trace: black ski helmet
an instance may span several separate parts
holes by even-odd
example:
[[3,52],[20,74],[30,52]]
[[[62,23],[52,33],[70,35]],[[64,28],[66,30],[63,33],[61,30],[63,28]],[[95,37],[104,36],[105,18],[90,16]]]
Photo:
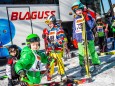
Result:
[[18,49],[17,45],[12,45],[8,47],[8,51],[10,52],[15,51],[19,50]]
[[10,45],[8,48],[9,53],[14,52],[12,51],[16,51],[16,57],[18,57],[20,52],[20,50],[18,46],[14,44],[15,45]]

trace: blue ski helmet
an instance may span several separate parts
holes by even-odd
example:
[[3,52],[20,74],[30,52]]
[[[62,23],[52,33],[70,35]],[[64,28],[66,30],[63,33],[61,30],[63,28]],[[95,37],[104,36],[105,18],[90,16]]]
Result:
[[80,9],[84,9],[84,6],[79,0],[73,4],[71,8],[75,13],[76,11],[76,10]]

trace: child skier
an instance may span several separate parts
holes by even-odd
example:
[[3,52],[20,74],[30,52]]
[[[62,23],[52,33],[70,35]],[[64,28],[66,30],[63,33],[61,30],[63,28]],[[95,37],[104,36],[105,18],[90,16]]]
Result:
[[[68,47],[68,40],[65,34],[65,33],[61,24],[62,22],[61,20],[57,20],[56,24],[58,28],[61,28],[59,29],[59,33],[64,33],[62,35],[60,34],[60,38],[62,36],[62,39],[64,37],[64,43],[63,43],[63,57],[65,57],[64,60],[67,60],[67,58],[70,58],[70,53],[69,54],[70,51]],[[66,57],[65,57],[66,56]]]
[[20,57],[20,52],[19,48],[15,45],[11,45],[11,47],[10,45],[8,49],[10,56],[8,57],[8,61],[6,67],[6,74],[8,77],[8,86],[13,86],[13,84],[12,80],[14,79],[18,79],[20,77],[15,73],[14,66],[14,65],[16,62]]
[[107,47],[106,44],[107,46],[106,39],[106,33],[104,33],[108,30],[106,25],[102,22],[102,18],[101,17],[97,17],[97,21],[96,24],[97,22],[96,27],[96,32],[98,36],[98,41],[100,52],[106,52],[107,51]]
[[91,56],[92,62],[92,63],[94,66],[93,74],[94,72],[95,74],[98,70],[100,63],[99,57],[98,56],[95,50],[94,42],[93,38],[93,34],[91,30],[92,29],[93,29],[95,25],[95,21],[94,20],[90,14],[86,12],[83,12],[84,8],[84,5],[79,1],[75,2],[72,6],[72,9],[76,15],[76,16],[73,22],[73,39],[76,39],[78,43],[78,48],[79,52],[78,50],[79,56],[79,63],[81,67],[81,71],[80,71],[82,76],[86,75],[85,74],[84,59],[84,51],[83,53],[84,48],[83,44],[82,41],[83,43],[82,36],[82,31],[83,27],[82,29],[83,25],[82,16],[80,15],[84,15],[86,30],[87,37],[88,43],[88,50]]
[[57,27],[56,20],[55,16],[48,16],[48,17],[45,22],[51,29],[48,31],[48,50],[47,50],[49,54],[50,57],[54,57],[52,58],[55,59],[55,62],[51,68],[50,73],[49,77],[50,76],[51,78],[54,72],[54,66],[57,65],[58,67],[58,73],[61,75],[65,74],[64,73],[64,64],[62,60],[63,54],[63,50],[64,36],[65,36],[64,33],[58,25]]
[[19,61],[18,59],[18,61],[15,65],[15,69],[16,73],[20,75],[20,77],[25,77],[25,75],[28,79],[30,81],[34,84],[39,84],[41,81],[41,72],[46,70],[44,66],[42,65],[48,63],[48,59],[46,55],[40,51],[39,52],[40,44],[40,39],[38,35],[36,34],[31,34],[29,35],[28,35],[26,39],[27,44],[28,45],[24,47],[21,52],[21,57]]

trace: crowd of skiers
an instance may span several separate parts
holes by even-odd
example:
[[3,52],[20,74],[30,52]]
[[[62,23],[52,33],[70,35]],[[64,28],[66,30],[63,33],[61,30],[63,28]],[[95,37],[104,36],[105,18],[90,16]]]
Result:
[[[55,71],[54,68],[56,65],[58,68],[58,73],[61,77],[62,78],[64,76],[65,72],[63,57],[64,51],[69,52],[68,46],[67,45],[69,41],[68,40],[64,32],[63,27],[60,20],[56,20],[56,17],[52,15],[51,14],[45,21],[45,22],[50,28],[50,30],[46,29],[43,30],[43,33],[42,38],[41,38],[36,34],[29,34],[26,39],[26,42],[27,46],[25,46],[20,53],[20,49],[15,45],[11,45],[8,50],[9,50],[10,58],[9,56],[8,61],[6,67],[6,72],[9,81],[8,86],[13,86],[12,79],[18,78],[20,81],[20,77],[25,77],[29,80],[34,84],[38,84],[41,82],[42,74],[43,76],[46,72],[47,78],[47,80],[50,81]],[[95,49],[95,44],[97,41],[98,39],[98,43],[100,51],[101,52],[106,52],[107,50],[107,42],[106,40],[108,36],[108,31],[111,30],[107,27],[110,26],[102,21],[102,17],[98,17],[96,21],[95,20],[87,11],[84,11],[84,5],[80,2],[75,2],[72,6],[72,8],[71,8],[76,15],[73,22],[73,27],[72,40],[76,40],[78,44],[79,62],[80,67],[81,65],[81,70],[80,72],[82,76],[85,76],[86,74],[85,70],[84,57],[84,47],[82,37],[82,32],[84,20],[85,20],[85,26],[88,43],[88,51],[90,56],[92,60],[92,65],[93,63],[94,67],[93,73],[97,73],[99,69],[101,63],[99,59],[98,55]],[[40,39],[42,39],[43,38],[44,39],[45,49],[46,50],[45,53],[40,51],[40,46],[42,46],[42,44],[40,44]],[[113,18],[112,23],[110,28],[111,28],[112,32],[115,33],[115,18]],[[47,65],[45,66],[47,67],[43,68],[43,64]]]

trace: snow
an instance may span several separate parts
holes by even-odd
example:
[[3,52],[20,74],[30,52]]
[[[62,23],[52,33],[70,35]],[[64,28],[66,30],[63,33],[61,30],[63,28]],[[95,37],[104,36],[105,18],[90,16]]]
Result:
[[[101,65],[101,69],[98,75],[97,75],[92,78],[94,81],[89,83],[85,83],[77,86],[115,86],[115,55],[111,56],[110,55],[108,56],[100,56],[100,59],[102,63]],[[69,60],[64,63],[68,66],[65,67],[66,72],[68,76],[74,76],[74,77],[79,79],[80,76],[81,78],[80,71],[80,67],[78,63],[79,63],[78,57],[75,57],[71,59],[67,59]],[[45,78],[43,81],[44,83]],[[58,81],[57,79],[56,81]],[[110,60],[111,59],[113,60]],[[113,62],[110,62],[111,61]],[[109,63],[106,63],[107,62]]]
[[[92,78],[93,80],[93,82],[87,83],[85,83],[77,86],[115,86],[115,55],[107,55],[109,56],[105,55],[107,56],[99,56],[99,57],[101,61],[101,68],[99,74],[98,74]],[[79,50],[76,50],[71,52],[77,53],[76,54],[76,57],[69,59],[68,60],[64,62],[65,66],[65,70],[67,74],[67,76],[74,76],[74,77],[79,79],[81,77],[80,70],[81,69],[79,65],[78,55],[77,52]],[[61,78],[57,76],[59,76],[57,73],[57,68],[55,68],[56,71],[54,75],[53,76],[53,81],[59,81],[61,80],[57,78]],[[4,66],[0,66],[0,76],[6,74],[4,73],[5,71],[5,64]],[[4,86],[7,86],[7,79],[3,80],[0,80],[0,86],[3,86],[4,83]],[[49,82],[46,80],[46,76],[45,75],[42,79],[42,82],[41,83]],[[96,50],[98,50],[98,47],[96,47]],[[63,79],[65,78],[67,77],[63,77]],[[17,86],[19,86],[18,84]]]

